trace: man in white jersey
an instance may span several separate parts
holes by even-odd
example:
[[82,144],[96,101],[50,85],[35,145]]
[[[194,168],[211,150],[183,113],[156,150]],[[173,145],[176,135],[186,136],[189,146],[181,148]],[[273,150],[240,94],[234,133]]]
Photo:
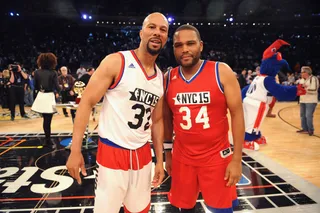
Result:
[[152,182],[155,188],[161,183],[164,177],[163,162],[163,121],[162,117],[163,95],[163,75],[155,63],[156,58],[167,41],[169,24],[165,16],[160,13],[152,13],[144,20],[140,35],[141,41],[138,49],[111,54],[104,59],[91,78],[83,94],[77,113],[74,125],[71,152],[67,164],[68,172],[81,184],[79,169],[83,175],[86,175],[83,157],[81,153],[82,138],[88,122],[91,110],[104,94],[104,100],[101,111],[99,123],[99,138],[97,156],[98,167],[96,181],[94,212],[119,213],[122,203],[126,212],[148,212],[150,207],[151,189],[151,165],[152,161],[150,145],[147,141],[152,138],[157,160],[154,177]]

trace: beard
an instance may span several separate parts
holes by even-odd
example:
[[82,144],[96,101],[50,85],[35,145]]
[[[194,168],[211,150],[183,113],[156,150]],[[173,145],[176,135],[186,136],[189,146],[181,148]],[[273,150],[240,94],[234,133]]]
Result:
[[148,41],[147,45],[147,49],[148,53],[152,55],[153,56],[157,55],[161,52],[162,48],[162,43],[161,43],[159,48],[157,49],[152,49],[150,46],[150,41]]
[[184,61],[180,58],[183,56],[179,57],[176,57],[176,59],[177,63],[183,67],[184,68],[190,68],[197,64],[200,59],[201,55],[201,53],[199,52],[194,56],[195,55],[190,55],[192,58],[191,62],[181,62]]

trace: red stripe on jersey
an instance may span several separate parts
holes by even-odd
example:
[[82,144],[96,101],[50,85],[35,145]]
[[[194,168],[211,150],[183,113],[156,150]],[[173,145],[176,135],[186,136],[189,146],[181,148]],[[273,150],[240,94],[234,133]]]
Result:
[[113,89],[118,85],[122,78],[124,72],[125,60],[123,55],[120,51],[119,53],[122,59],[122,62],[120,72],[116,80],[109,88],[109,89]]
[[139,65],[144,74],[148,81],[149,80],[154,79],[157,75],[156,65],[154,65],[154,69],[155,73],[153,75],[149,76],[148,75],[145,70],[139,59],[133,50],[131,50],[131,52],[136,61]]
[[[148,143],[136,150],[132,150],[121,148],[116,148],[102,143],[99,138],[98,147],[98,149],[96,158],[98,163],[104,167],[112,169],[117,169],[126,171],[130,169],[135,170],[141,169],[151,161],[151,151],[150,144]],[[130,151],[131,153],[131,159],[132,165],[130,165]]]
[[259,127],[261,123],[264,116],[264,113],[266,109],[266,103],[262,102],[261,102],[259,107],[257,117],[253,128],[255,129]]

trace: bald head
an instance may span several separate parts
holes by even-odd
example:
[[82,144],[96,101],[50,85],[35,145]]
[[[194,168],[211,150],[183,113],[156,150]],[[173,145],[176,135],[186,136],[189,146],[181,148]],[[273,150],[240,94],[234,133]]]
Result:
[[149,24],[149,23],[155,21],[153,20],[157,20],[164,21],[167,27],[169,26],[168,20],[167,19],[163,14],[158,12],[155,12],[150,14],[144,19],[142,27],[143,28]]
[[166,18],[163,14],[156,12],[147,16],[144,20],[142,28],[140,31],[140,36],[141,40],[139,48],[140,48],[153,56],[157,56],[166,43],[167,42],[169,26],[168,20]]

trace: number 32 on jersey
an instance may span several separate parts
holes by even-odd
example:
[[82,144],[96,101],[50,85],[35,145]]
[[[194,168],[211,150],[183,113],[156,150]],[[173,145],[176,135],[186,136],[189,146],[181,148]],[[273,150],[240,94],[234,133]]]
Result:
[[[195,123],[203,124],[203,129],[205,129],[210,128],[209,119],[207,111],[207,106],[202,106],[199,111],[195,119]],[[186,122],[180,123],[180,125],[182,129],[187,130],[191,129],[192,125],[192,121],[191,118],[195,116],[191,116],[191,111],[188,107],[184,106],[179,109],[179,112],[186,114],[181,118]]]

